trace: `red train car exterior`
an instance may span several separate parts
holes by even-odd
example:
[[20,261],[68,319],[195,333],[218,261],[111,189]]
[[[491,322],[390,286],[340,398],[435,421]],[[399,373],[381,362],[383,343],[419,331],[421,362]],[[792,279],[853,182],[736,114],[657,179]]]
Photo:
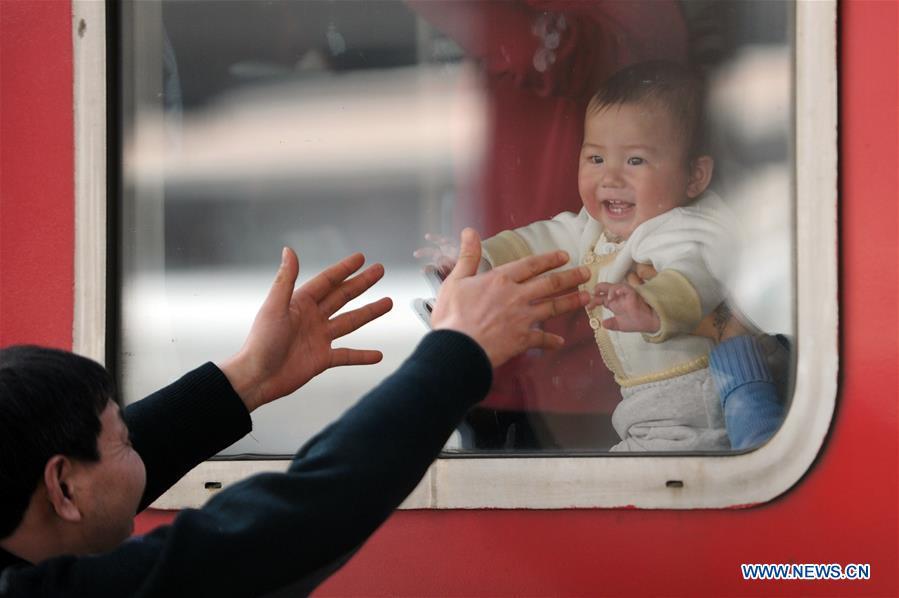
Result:
[[[323,596],[680,595],[899,596],[899,419],[897,415],[899,260],[897,77],[899,70],[899,7],[893,0],[847,0],[839,5],[839,220],[840,381],[836,413],[826,442],[811,470],[791,489],[770,503],[746,509],[677,511],[636,509],[413,511],[398,512],[341,571],[316,592]],[[67,0],[1,0],[0,5],[0,344],[37,343],[67,348],[72,347],[75,219],[74,194],[72,6]],[[741,574],[741,563],[805,563],[870,564],[870,580],[747,581]],[[173,512],[144,513],[137,524],[140,532],[173,518]]]

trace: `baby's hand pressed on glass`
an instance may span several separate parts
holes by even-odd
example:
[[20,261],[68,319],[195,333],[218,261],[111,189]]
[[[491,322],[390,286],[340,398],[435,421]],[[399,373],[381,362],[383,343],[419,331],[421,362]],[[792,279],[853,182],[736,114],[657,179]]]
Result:
[[440,274],[444,277],[454,268],[459,254],[459,248],[455,241],[441,235],[433,233],[426,233],[425,240],[430,244],[417,249],[413,253],[414,257],[435,266]]
[[[412,256],[436,267],[442,278],[446,277],[455,267],[459,254],[459,246],[453,240],[441,235],[433,233],[426,233],[424,239],[432,245],[416,249]],[[485,272],[492,269],[489,263],[485,259],[481,259],[478,266],[477,272]]]
[[629,283],[599,283],[595,288],[595,296],[597,304],[601,304],[613,312],[615,316],[603,320],[602,324],[606,329],[627,332],[656,333],[660,327],[660,321],[657,314],[643,299]]

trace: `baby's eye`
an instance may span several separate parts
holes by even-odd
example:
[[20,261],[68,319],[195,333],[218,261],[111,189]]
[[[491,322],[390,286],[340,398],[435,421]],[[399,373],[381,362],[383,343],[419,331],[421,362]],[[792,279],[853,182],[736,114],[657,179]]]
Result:
[[639,157],[630,157],[627,161],[628,164],[634,166],[640,165],[644,163],[645,161],[643,158]]
[[588,161],[592,162],[594,164],[601,164],[605,161],[604,160],[601,156],[597,155],[592,155],[588,157]]

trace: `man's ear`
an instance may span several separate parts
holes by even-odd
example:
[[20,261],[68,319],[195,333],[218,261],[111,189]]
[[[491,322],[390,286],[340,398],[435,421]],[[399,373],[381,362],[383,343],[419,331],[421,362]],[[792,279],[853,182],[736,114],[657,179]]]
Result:
[[712,177],[714,166],[714,160],[711,156],[703,155],[692,160],[690,167],[690,174],[687,189],[687,195],[689,199],[694,199],[703,193],[709,185]]
[[73,480],[75,469],[74,464],[70,458],[62,455],[55,455],[48,460],[44,472],[44,483],[49,501],[57,515],[62,519],[68,522],[79,522],[82,518],[82,513],[76,502]]

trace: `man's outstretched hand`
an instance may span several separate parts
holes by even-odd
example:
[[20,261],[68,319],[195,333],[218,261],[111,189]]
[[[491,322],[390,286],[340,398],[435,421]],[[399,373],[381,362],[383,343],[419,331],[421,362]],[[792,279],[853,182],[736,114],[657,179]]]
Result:
[[384,274],[383,266],[375,263],[356,276],[350,277],[365,263],[362,253],[352,255],[331,266],[298,288],[294,289],[299,270],[297,255],[286,246],[282,253],[282,261],[273,284],[253,323],[244,345],[236,355],[219,365],[249,411],[295,391],[321,372],[335,366],[375,364],[383,358],[380,351],[330,347],[333,341],[352,332],[389,311],[392,307],[391,299],[384,298],[334,317],[339,309],[374,285]]
[[557,335],[545,332],[534,326],[552,317],[585,306],[589,299],[589,293],[576,291],[576,287],[590,278],[588,268],[581,267],[550,274],[546,273],[567,263],[568,255],[562,251],[524,258],[476,275],[481,257],[480,239],[473,229],[465,229],[461,236],[460,254],[454,268],[442,285],[431,319],[433,329],[449,329],[465,333],[481,345],[493,366],[497,367],[512,357],[532,348],[554,349],[562,346],[564,340]]

